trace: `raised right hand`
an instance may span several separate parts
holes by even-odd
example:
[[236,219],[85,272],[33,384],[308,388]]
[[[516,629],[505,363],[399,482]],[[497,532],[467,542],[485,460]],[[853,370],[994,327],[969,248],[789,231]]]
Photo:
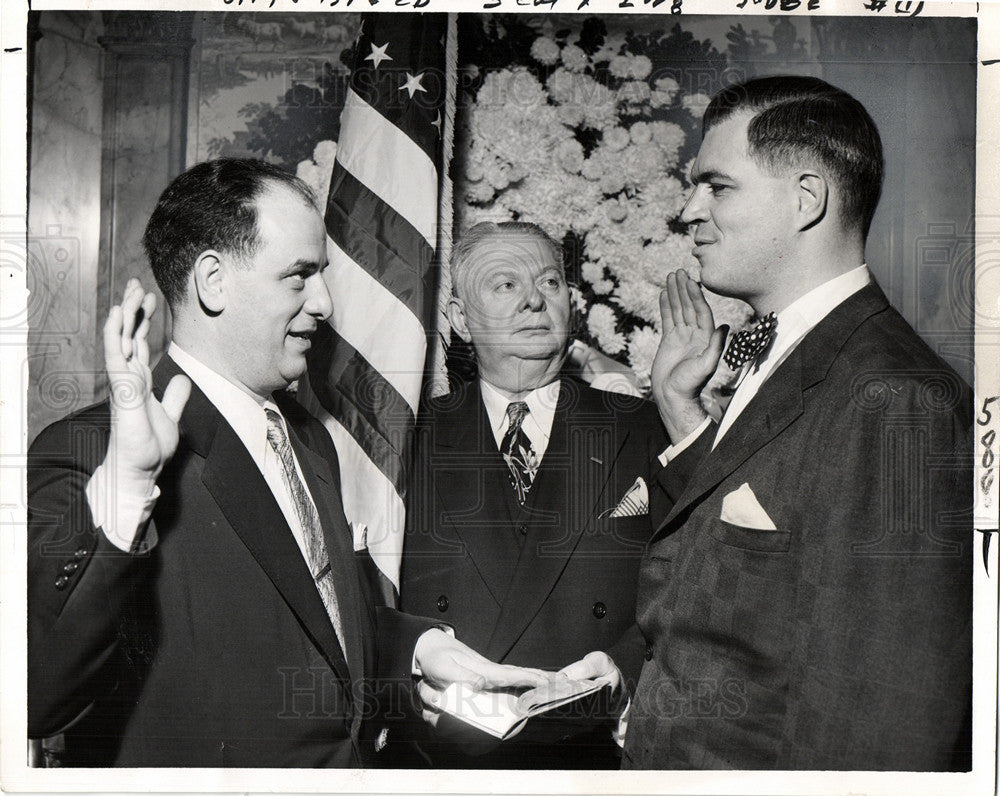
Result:
[[708,414],[700,406],[699,395],[714,373],[720,359],[728,330],[725,326],[716,329],[711,310],[698,283],[691,279],[682,268],[668,275],[666,289],[661,293],[662,339],[652,366],[651,379],[653,396],[672,442],[677,443],[697,428]]
[[111,390],[111,431],[107,457],[114,458],[115,472],[154,481],[176,449],[179,437],[178,422],[191,391],[191,382],[186,376],[178,375],[172,379],[164,393],[162,403],[153,396],[147,337],[151,318],[156,308],[156,294],[145,292],[138,279],[130,279],[125,288],[121,304],[111,308],[103,333],[105,362]]

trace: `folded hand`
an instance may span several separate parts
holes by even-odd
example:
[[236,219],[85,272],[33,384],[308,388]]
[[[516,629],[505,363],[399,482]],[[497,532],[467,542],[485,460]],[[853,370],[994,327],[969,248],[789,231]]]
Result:
[[474,690],[497,690],[509,688],[532,688],[548,683],[561,675],[534,669],[495,663],[476,652],[465,644],[442,631],[437,629],[427,631],[418,639],[415,651],[415,662],[423,675],[416,689],[423,705],[422,716],[431,726],[436,726],[440,715],[441,693],[454,682],[468,683]]

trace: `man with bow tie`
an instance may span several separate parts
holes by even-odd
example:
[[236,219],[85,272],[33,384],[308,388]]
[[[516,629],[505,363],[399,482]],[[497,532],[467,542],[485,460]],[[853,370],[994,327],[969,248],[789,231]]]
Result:
[[690,225],[705,288],[749,302],[762,321],[732,344],[725,361],[740,374],[737,388],[719,423],[707,417],[697,399],[722,354],[725,329],[717,330],[700,288],[681,271],[670,276],[662,299],[664,338],[651,374],[654,394],[672,441],[652,488],[664,499],[640,572],[638,622],[647,644],[646,661],[628,714],[623,766],[630,768],[949,770],[969,768],[972,550],[971,397],[968,386],[923,342],[888,303],[863,262],[865,241],[880,193],[883,164],[879,133],[865,109],[853,97],[813,77],[768,77],[727,88],[713,99],[703,118],[704,139],[692,170],[694,188],[681,218]]
[[[666,445],[655,407],[644,400],[593,390],[564,371],[570,332],[570,298],[559,245],[534,224],[510,222],[478,224],[457,242],[451,259],[453,294],[447,309],[454,332],[474,348],[479,378],[459,385],[450,395],[427,402],[419,423],[401,577],[401,605],[405,611],[441,618],[477,651],[499,662],[555,669],[579,662],[567,671],[572,676],[600,675],[616,688],[610,702],[621,702],[641,663],[642,645],[634,626],[637,568],[650,532],[646,480],[651,461]],[[480,756],[468,756],[441,737],[425,737],[420,745],[437,766],[488,768],[606,768],[619,766],[619,752],[611,733],[618,726],[613,704],[577,704],[575,715],[533,718],[519,736]]]
[[492,664],[428,620],[379,607],[359,569],[341,503],[336,452],[324,428],[283,391],[305,371],[311,335],[333,310],[322,272],[327,263],[325,227],[306,184],[262,161],[221,159],[195,165],[168,185],[149,220],[144,241],[154,275],[172,311],[172,344],[151,372],[147,336],[156,299],[133,278],[104,326],[104,353],[112,399],[58,422],[41,433],[28,454],[28,736],[65,735],[65,766],[160,766],[349,767],[376,762],[376,684],[420,677],[419,694],[429,700],[454,680],[484,686],[538,685],[551,679],[541,673]]

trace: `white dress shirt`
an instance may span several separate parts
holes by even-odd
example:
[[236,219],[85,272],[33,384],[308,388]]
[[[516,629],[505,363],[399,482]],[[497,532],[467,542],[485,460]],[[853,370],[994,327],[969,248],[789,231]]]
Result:
[[[560,390],[560,380],[556,380],[546,385],[536,389],[520,400],[527,404],[529,412],[522,421],[522,428],[530,441],[540,464],[548,445]],[[509,427],[507,408],[512,401],[485,380],[480,379],[481,394],[498,450]]]
[[[223,377],[172,342],[167,353],[205,395],[236,433],[262,474],[307,561],[304,533],[295,506],[294,499],[285,485],[281,461],[267,440],[267,424],[265,408],[273,410],[281,417],[280,409],[270,400],[264,401]],[[95,525],[102,528],[109,541],[120,549],[138,551],[134,549],[136,534],[151,514],[159,493],[155,485],[124,483],[120,479],[114,479],[103,464],[93,474],[86,491]],[[156,542],[154,528],[142,543],[141,552],[150,549]],[[297,472],[308,494],[308,488],[296,458]],[[286,436],[289,431],[282,416]]]
[[[713,444],[713,450],[771,374],[789,355],[804,337],[845,300],[869,284],[871,280],[869,269],[863,264],[858,267],[827,281],[800,297],[776,314],[777,323],[771,343],[764,355],[756,364],[748,363],[743,366],[736,390],[720,422]],[[667,448],[659,458],[663,465],[689,447],[705,430],[712,421],[707,417],[697,428],[678,443]]]

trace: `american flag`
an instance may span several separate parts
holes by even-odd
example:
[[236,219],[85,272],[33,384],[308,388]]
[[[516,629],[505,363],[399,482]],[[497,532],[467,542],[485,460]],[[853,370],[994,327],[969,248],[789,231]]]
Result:
[[320,405],[306,401],[331,433],[338,452],[344,510],[355,531],[355,550],[367,547],[377,568],[397,592],[403,529],[407,446],[419,403],[428,338],[425,329],[436,314],[435,253],[438,248],[439,169],[448,132],[446,49],[449,21],[448,14],[365,14],[355,45],[355,62],[345,105],[325,215],[330,265],[325,274],[334,304],[334,315],[316,340],[309,368],[309,387]]

